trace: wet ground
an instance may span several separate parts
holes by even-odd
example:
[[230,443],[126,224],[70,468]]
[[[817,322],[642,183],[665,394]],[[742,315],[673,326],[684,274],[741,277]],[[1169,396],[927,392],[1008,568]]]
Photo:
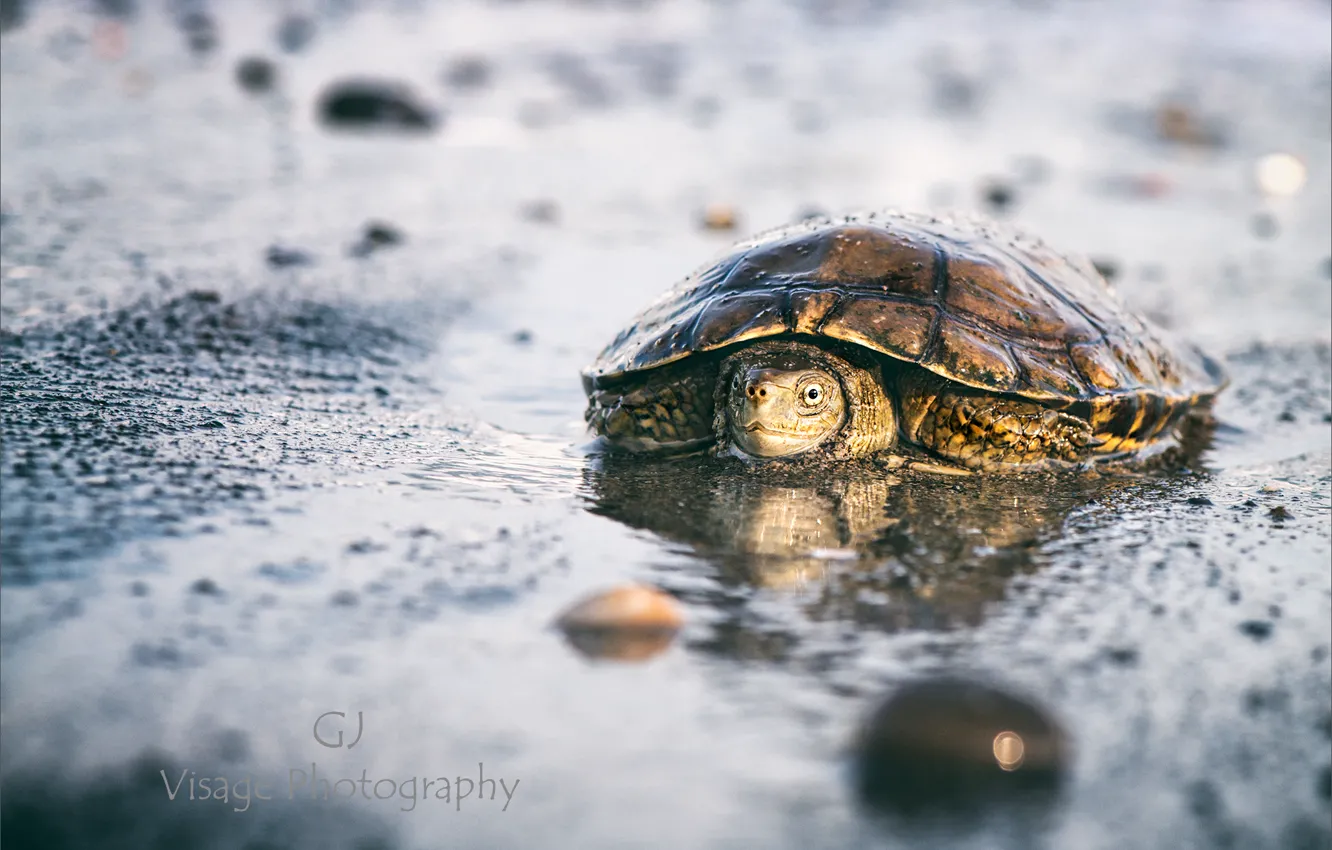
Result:
[[[52,2],[5,4],[0,81],[3,444],[0,448],[0,819],[7,846],[70,847],[1323,847],[1332,842],[1332,574],[1331,44],[1326,3],[800,4],[326,3],[283,21],[267,5],[99,4],[100,14]],[[989,210],[1100,261],[1127,302],[1218,355],[1232,375],[1209,448],[1185,467],[1136,476],[939,480],[850,469],[813,481],[700,460],[648,464],[598,455],[583,430],[579,369],[654,295],[741,235],[807,214],[885,206]],[[979,791],[962,819],[862,804],[848,757],[860,722],[903,684],[939,674],[994,684],[1049,714],[1068,734],[1069,764],[1055,792],[1021,802]],[[629,579],[662,586],[683,602],[688,624],[672,649],[642,665],[589,662],[548,627],[579,596]],[[330,83],[369,76],[409,85],[413,102],[379,110],[341,102],[334,119],[380,123],[355,130],[320,120]],[[1299,156],[1309,179],[1293,197],[1263,197],[1253,164],[1274,151]],[[729,233],[699,226],[708,204],[729,204],[740,221]],[[310,802],[320,778],[344,792],[366,777],[360,798]],[[227,779],[228,802],[204,798],[203,777]]]

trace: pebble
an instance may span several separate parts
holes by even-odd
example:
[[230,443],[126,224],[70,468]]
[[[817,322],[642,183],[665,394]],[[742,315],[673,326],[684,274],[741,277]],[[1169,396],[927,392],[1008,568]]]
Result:
[[193,11],[181,16],[179,23],[181,29],[185,35],[189,49],[196,54],[202,54],[210,52],[215,49],[220,41],[217,26],[212,17],[202,11]]
[[400,244],[405,241],[405,237],[400,230],[390,224],[372,221],[367,224],[360,240],[351,247],[350,251],[351,255],[357,257],[364,257],[382,248]]
[[559,208],[555,201],[547,199],[540,199],[524,204],[520,214],[525,220],[536,223],[551,224],[557,223],[559,219]]
[[713,203],[707,205],[701,213],[701,224],[706,230],[723,231],[733,230],[738,226],[739,220],[738,212],[732,205],[721,203]]
[[299,15],[291,15],[284,18],[279,24],[276,35],[277,42],[283,51],[289,53],[298,53],[312,41],[315,31],[315,24],[310,18]]
[[236,76],[237,82],[243,90],[252,93],[266,92],[272,88],[276,79],[276,69],[272,62],[264,58],[251,56],[243,59],[236,64]]
[[632,584],[617,587],[587,597],[567,609],[556,621],[556,626],[561,629],[574,647],[588,657],[628,661],[640,661],[655,656],[669,647],[685,620],[678,603],[669,595],[650,587]]
[[1299,193],[1304,186],[1307,179],[1307,168],[1299,158],[1289,153],[1273,153],[1260,158],[1255,165],[1254,172],[1255,181],[1259,189],[1263,194],[1274,197],[1289,197]]
[[1263,212],[1254,215],[1251,221],[1251,229],[1254,235],[1261,239],[1272,239],[1278,234],[1279,230],[1278,224],[1276,218],[1269,213]]
[[1200,146],[1213,144],[1215,140],[1198,119],[1192,110],[1180,104],[1168,102],[1159,106],[1156,112],[1156,124],[1158,133],[1162,139],[1176,143]]
[[874,709],[863,725],[855,745],[859,790],[865,802],[897,809],[916,809],[933,805],[970,807],[1015,790],[1056,789],[1067,771],[1070,747],[1064,730],[1041,706],[991,685],[954,678],[933,678],[905,684]]
[[991,180],[982,187],[982,198],[986,206],[994,212],[1003,212],[1010,208],[1016,199],[1016,190],[1005,181]]
[[421,101],[409,87],[399,83],[382,80],[363,79],[342,81],[329,85],[320,97],[317,106],[318,116],[325,126],[336,129],[377,129],[424,132],[433,131],[441,120],[433,108]]
[[314,261],[313,257],[308,253],[299,249],[285,247],[280,245],[271,245],[266,252],[266,261],[271,268],[285,268],[311,265]]
[[447,66],[444,75],[445,83],[451,87],[461,90],[476,90],[487,87],[491,83],[492,74],[491,65],[486,59],[476,56],[469,56],[456,59]]

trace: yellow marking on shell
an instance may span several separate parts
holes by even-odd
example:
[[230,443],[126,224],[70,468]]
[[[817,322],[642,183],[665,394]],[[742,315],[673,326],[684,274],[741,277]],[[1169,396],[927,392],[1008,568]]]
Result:
[[791,297],[791,311],[794,321],[792,332],[806,334],[815,334],[831,309],[836,305],[838,298],[837,293],[826,291],[793,293]]

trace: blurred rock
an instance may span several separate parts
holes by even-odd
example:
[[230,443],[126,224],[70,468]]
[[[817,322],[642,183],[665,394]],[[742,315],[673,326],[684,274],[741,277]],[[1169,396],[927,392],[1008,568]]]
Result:
[[865,723],[855,745],[856,772],[862,801],[901,814],[941,809],[974,813],[990,804],[1003,808],[1019,796],[1050,803],[1064,781],[1070,756],[1066,734],[1042,707],[992,686],[954,678],[935,678],[905,684],[874,710]]
[[182,15],[179,20],[179,25],[186,38],[187,45],[191,51],[197,54],[203,54],[211,52],[219,46],[220,38],[217,26],[213,18],[207,12],[200,10],[194,10]]
[[388,223],[372,221],[366,224],[362,237],[350,248],[350,254],[355,257],[364,257],[383,248],[398,245],[405,241],[405,237],[400,230]]
[[276,39],[281,49],[285,52],[291,54],[300,52],[312,41],[315,34],[315,25],[313,19],[300,15],[288,15],[281,20],[277,28]]
[[655,656],[669,647],[684,622],[679,604],[670,596],[656,589],[639,585],[625,585],[585,598],[568,609],[556,620],[556,626],[562,630],[573,647],[588,657],[626,661],[639,661]]
[[1007,181],[993,179],[986,182],[982,187],[981,196],[987,210],[995,214],[1001,214],[1007,211],[1016,201],[1016,189]]
[[268,248],[265,255],[267,264],[271,267],[277,269],[312,265],[314,261],[313,255],[299,249],[290,248],[275,244]]
[[444,82],[449,86],[456,89],[466,91],[474,91],[488,87],[492,83],[493,71],[490,62],[482,56],[465,56],[456,59],[449,63],[444,72]]
[[613,99],[609,87],[603,79],[592,70],[588,63],[583,57],[568,52],[557,52],[550,55],[545,62],[546,69],[553,81],[572,95],[579,105],[590,107],[605,107],[611,105]]
[[1159,105],[1155,113],[1156,130],[1160,138],[1170,142],[1198,146],[1207,146],[1216,144],[1217,140],[1212,133],[1201,124],[1199,119],[1190,108],[1180,103],[1168,102]]
[[408,86],[391,81],[368,79],[354,79],[337,82],[328,86],[320,97],[317,106],[318,117],[325,126],[334,129],[379,129],[409,132],[429,132],[435,129],[440,120],[435,110],[422,102]]
[[560,215],[559,208],[555,201],[548,199],[539,199],[527,203],[522,206],[520,214],[523,219],[534,223],[553,224],[558,223]]
[[732,205],[721,203],[713,203],[707,205],[703,210],[700,217],[700,223],[705,229],[717,231],[728,231],[733,230],[738,226],[739,218],[737,210]]
[[277,72],[272,62],[264,58],[251,56],[244,58],[237,63],[235,75],[238,83],[242,89],[250,93],[260,93],[268,91],[272,88],[276,80]]
[[1279,232],[1279,227],[1276,218],[1270,213],[1262,212],[1254,215],[1250,223],[1253,234],[1260,239],[1271,239],[1276,237]]

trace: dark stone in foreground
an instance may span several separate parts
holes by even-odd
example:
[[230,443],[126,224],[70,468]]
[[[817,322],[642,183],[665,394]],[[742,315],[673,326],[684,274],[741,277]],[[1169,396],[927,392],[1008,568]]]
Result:
[[1067,767],[1069,746],[1064,732],[1041,707],[989,685],[947,677],[909,683],[893,694],[874,711],[865,724],[856,745],[856,776],[861,800],[875,809],[910,815],[940,812],[955,816],[977,814],[989,804],[1000,810],[1021,798],[1029,802],[1051,803],[1062,783]]
[[270,90],[276,81],[276,69],[272,62],[264,58],[251,56],[243,59],[236,65],[236,74],[237,82],[243,90],[252,93],[261,93]]
[[380,80],[363,79],[342,81],[330,85],[320,97],[317,107],[318,118],[329,129],[381,129],[408,132],[431,132],[439,125],[440,119],[435,110],[421,101],[411,89],[403,84]]

